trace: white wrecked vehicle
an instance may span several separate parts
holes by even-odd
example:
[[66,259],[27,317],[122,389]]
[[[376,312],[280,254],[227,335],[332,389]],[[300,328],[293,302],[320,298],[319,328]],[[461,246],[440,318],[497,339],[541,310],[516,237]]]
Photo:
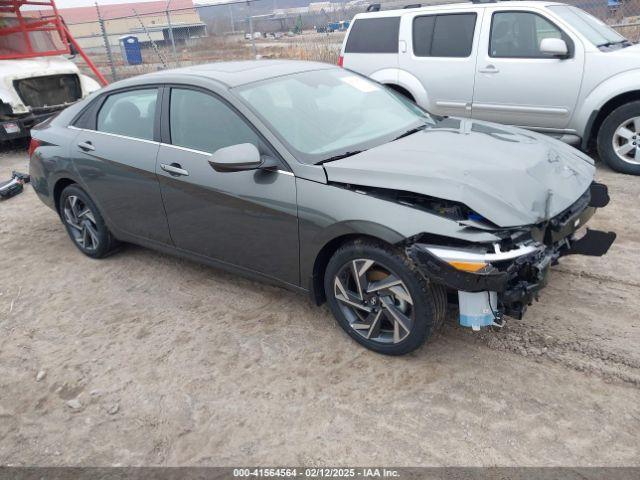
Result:
[[100,88],[99,84],[88,76],[81,74],[76,64],[62,56],[52,56],[0,61],[0,142],[29,136],[30,128],[92,92]]

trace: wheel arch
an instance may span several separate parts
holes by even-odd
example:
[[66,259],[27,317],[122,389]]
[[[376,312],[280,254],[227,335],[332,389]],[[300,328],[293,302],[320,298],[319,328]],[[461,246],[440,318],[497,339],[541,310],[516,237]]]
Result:
[[311,278],[309,284],[309,289],[312,300],[316,305],[320,305],[326,301],[324,289],[324,281],[326,268],[331,258],[337,250],[347,243],[357,240],[366,240],[373,241],[390,246],[397,242],[397,239],[386,238],[368,233],[347,233],[333,238],[324,244],[315,257]]
[[396,68],[390,68],[377,71],[368,76],[372,79],[404,94],[408,94],[415,102],[424,108],[428,108],[428,95],[422,83],[419,79],[412,74],[404,70]]
[[395,84],[384,84],[388,87],[400,94],[404,96],[413,102],[415,102],[416,101],[412,94],[406,89],[405,88]]
[[582,143],[582,149],[587,150],[595,142],[601,126],[608,115],[621,106],[636,101],[640,101],[640,90],[632,90],[616,95],[607,101],[598,109],[593,111],[587,124]]
[[63,177],[58,179],[57,179],[54,185],[53,191],[53,195],[54,205],[57,212],[60,216],[60,198],[63,190],[68,186],[73,184],[77,184],[76,181],[68,177]]

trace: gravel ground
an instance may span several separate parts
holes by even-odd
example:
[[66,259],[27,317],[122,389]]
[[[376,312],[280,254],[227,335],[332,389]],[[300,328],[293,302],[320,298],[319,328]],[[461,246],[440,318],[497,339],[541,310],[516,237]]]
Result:
[[[335,324],[327,309],[313,307],[306,297],[131,245],[106,260],[94,261],[77,252],[54,213],[39,202],[30,186],[19,196],[0,203],[0,465],[323,465],[415,465],[640,466],[640,208],[640,179],[599,168],[598,177],[609,185],[613,202],[591,221],[594,227],[618,232],[618,240],[604,258],[569,257],[556,267],[550,284],[522,321],[511,320],[502,331],[475,333],[457,327],[452,317],[440,335],[414,354],[397,359],[376,355],[356,345]],[[0,154],[0,179],[8,178],[12,169],[28,170],[25,149],[4,149]]]

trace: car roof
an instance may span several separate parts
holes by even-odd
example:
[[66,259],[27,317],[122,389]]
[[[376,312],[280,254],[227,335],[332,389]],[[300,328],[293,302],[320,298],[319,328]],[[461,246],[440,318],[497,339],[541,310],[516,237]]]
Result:
[[475,3],[471,2],[457,3],[441,3],[408,9],[400,7],[396,9],[383,10],[375,12],[366,12],[357,14],[356,18],[396,16],[418,12],[429,11],[435,11],[445,9],[460,9],[483,8],[495,6],[506,7],[534,7],[558,5],[566,5],[566,3],[535,0],[531,1],[522,1],[514,0],[512,1],[489,2]]
[[156,81],[164,76],[173,77],[182,75],[203,77],[217,81],[231,88],[238,86],[272,78],[315,70],[339,68],[329,64],[317,62],[286,60],[254,60],[250,61],[238,61],[211,63],[155,72],[134,78],[135,83],[142,83],[152,79]]

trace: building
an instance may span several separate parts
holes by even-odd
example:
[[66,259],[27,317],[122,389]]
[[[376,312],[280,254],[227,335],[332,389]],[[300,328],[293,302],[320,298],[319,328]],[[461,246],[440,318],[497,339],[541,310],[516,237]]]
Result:
[[[160,45],[168,43],[170,39],[170,24],[174,39],[178,43],[184,43],[190,39],[203,37],[207,36],[207,28],[200,18],[199,14],[192,0],[162,0],[160,1],[138,2],[99,5],[100,15],[104,21],[105,28],[109,42],[113,47],[117,46],[120,38],[127,35],[135,35],[142,45],[149,44],[151,40]],[[98,12],[95,5],[86,7],[62,8],[59,12],[74,37],[83,49],[102,48],[104,44],[103,38],[98,19]]]
[[309,8],[309,12],[314,13],[318,13],[322,11],[327,12],[332,11],[334,10],[334,6],[338,6],[340,4],[332,4],[331,2],[327,1],[325,2],[315,2],[309,3],[308,10]]

